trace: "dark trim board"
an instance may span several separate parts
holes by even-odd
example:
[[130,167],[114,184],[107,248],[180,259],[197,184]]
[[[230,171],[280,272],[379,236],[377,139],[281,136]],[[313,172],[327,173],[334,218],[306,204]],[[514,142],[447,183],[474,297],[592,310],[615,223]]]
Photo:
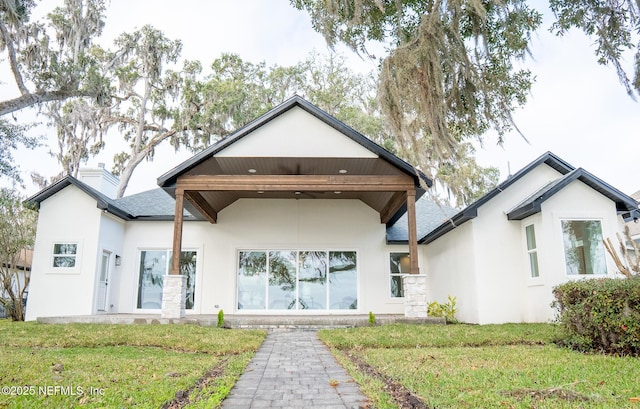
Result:
[[508,220],[521,220],[540,211],[541,203],[575,180],[579,180],[616,203],[616,209],[619,214],[624,214],[629,211],[628,217],[640,216],[638,209],[638,202],[632,198],[581,168],[577,169],[551,152],[547,152],[509,178],[485,195],[418,240],[418,244],[427,244],[435,240],[464,223],[476,217],[478,213],[478,209],[541,164],[545,164],[557,171],[563,176],[539,190],[513,209],[508,214]]
[[638,204],[634,199],[618,190],[580,167],[544,187],[507,213],[508,220],[521,220],[541,211],[541,204],[574,181],[578,180],[616,203],[616,209],[618,213],[622,213],[634,211],[638,208]]

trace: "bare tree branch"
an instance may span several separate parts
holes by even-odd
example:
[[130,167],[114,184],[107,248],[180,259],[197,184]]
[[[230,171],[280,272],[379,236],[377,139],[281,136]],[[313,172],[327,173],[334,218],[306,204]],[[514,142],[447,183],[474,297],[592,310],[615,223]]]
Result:
[[73,97],[97,97],[96,93],[84,90],[70,89],[72,90],[62,90],[44,91],[24,94],[19,97],[5,101],[0,101],[0,117],[7,114],[41,103],[55,101],[61,101]]

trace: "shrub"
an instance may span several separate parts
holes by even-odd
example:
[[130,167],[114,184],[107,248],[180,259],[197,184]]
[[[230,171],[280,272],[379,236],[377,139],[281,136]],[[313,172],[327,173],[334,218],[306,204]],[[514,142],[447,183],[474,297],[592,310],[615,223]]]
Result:
[[217,315],[217,327],[219,328],[223,328],[225,324],[224,315],[224,314],[223,310],[220,310]]
[[634,277],[623,279],[597,279],[573,281],[561,285],[554,288],[553,293],[556,299],[552,305],[557,309],[559,322],[564,324],[564,334],[558,342],[581,351],[595,351],[626,355],[640,355],[640,277]]
[[376,318],[373,312],[370,311],[369,314],[369,320],[368,318],[369,325],[374,326],[376,325]]
[[455,317],[456,311],[457,313],[456,304],[457,298],[449,295],[448,298],[448,302],[442,304],[434,301],[428,305],[427,311],[427,315],[433,317],[441,318],[445,318],[447,323],[457,323],[458,321]]

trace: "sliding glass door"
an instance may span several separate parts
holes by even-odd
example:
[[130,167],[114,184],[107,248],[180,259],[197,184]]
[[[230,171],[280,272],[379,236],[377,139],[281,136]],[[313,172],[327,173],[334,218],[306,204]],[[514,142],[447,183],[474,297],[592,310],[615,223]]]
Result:
[[247,250],[238,252],[238,277],[237,281],[238,309],[243,310],[350,310],[357,309],[357,257],[355,251],[349,251]]

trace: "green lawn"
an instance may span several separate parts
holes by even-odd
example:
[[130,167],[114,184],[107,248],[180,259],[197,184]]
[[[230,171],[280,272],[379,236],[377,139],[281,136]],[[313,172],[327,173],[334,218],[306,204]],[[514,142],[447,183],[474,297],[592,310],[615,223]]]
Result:
[[191,325],[98,325],[88,324],[48,325],[32,323],[15,323],[0,319],[0,408],[83,407],[91,408],[122,407],[158,408],[188,390],[189,408],[218,407],[266,336],[264,331],[225,330]]
[[398,408],[390,395],[388,385],[396,383],[406,388],[428,407],[439,408],[640,408],[640,358],[588,355],[557,347],[552,341],[556,336],[557,326],[549,324],[508,324],[501,325],[473,326],[469,325],[425,326],[395,325],[319,332],[322,340],[332,348],[339,360],[362,386],[364,391],[378,408]]

